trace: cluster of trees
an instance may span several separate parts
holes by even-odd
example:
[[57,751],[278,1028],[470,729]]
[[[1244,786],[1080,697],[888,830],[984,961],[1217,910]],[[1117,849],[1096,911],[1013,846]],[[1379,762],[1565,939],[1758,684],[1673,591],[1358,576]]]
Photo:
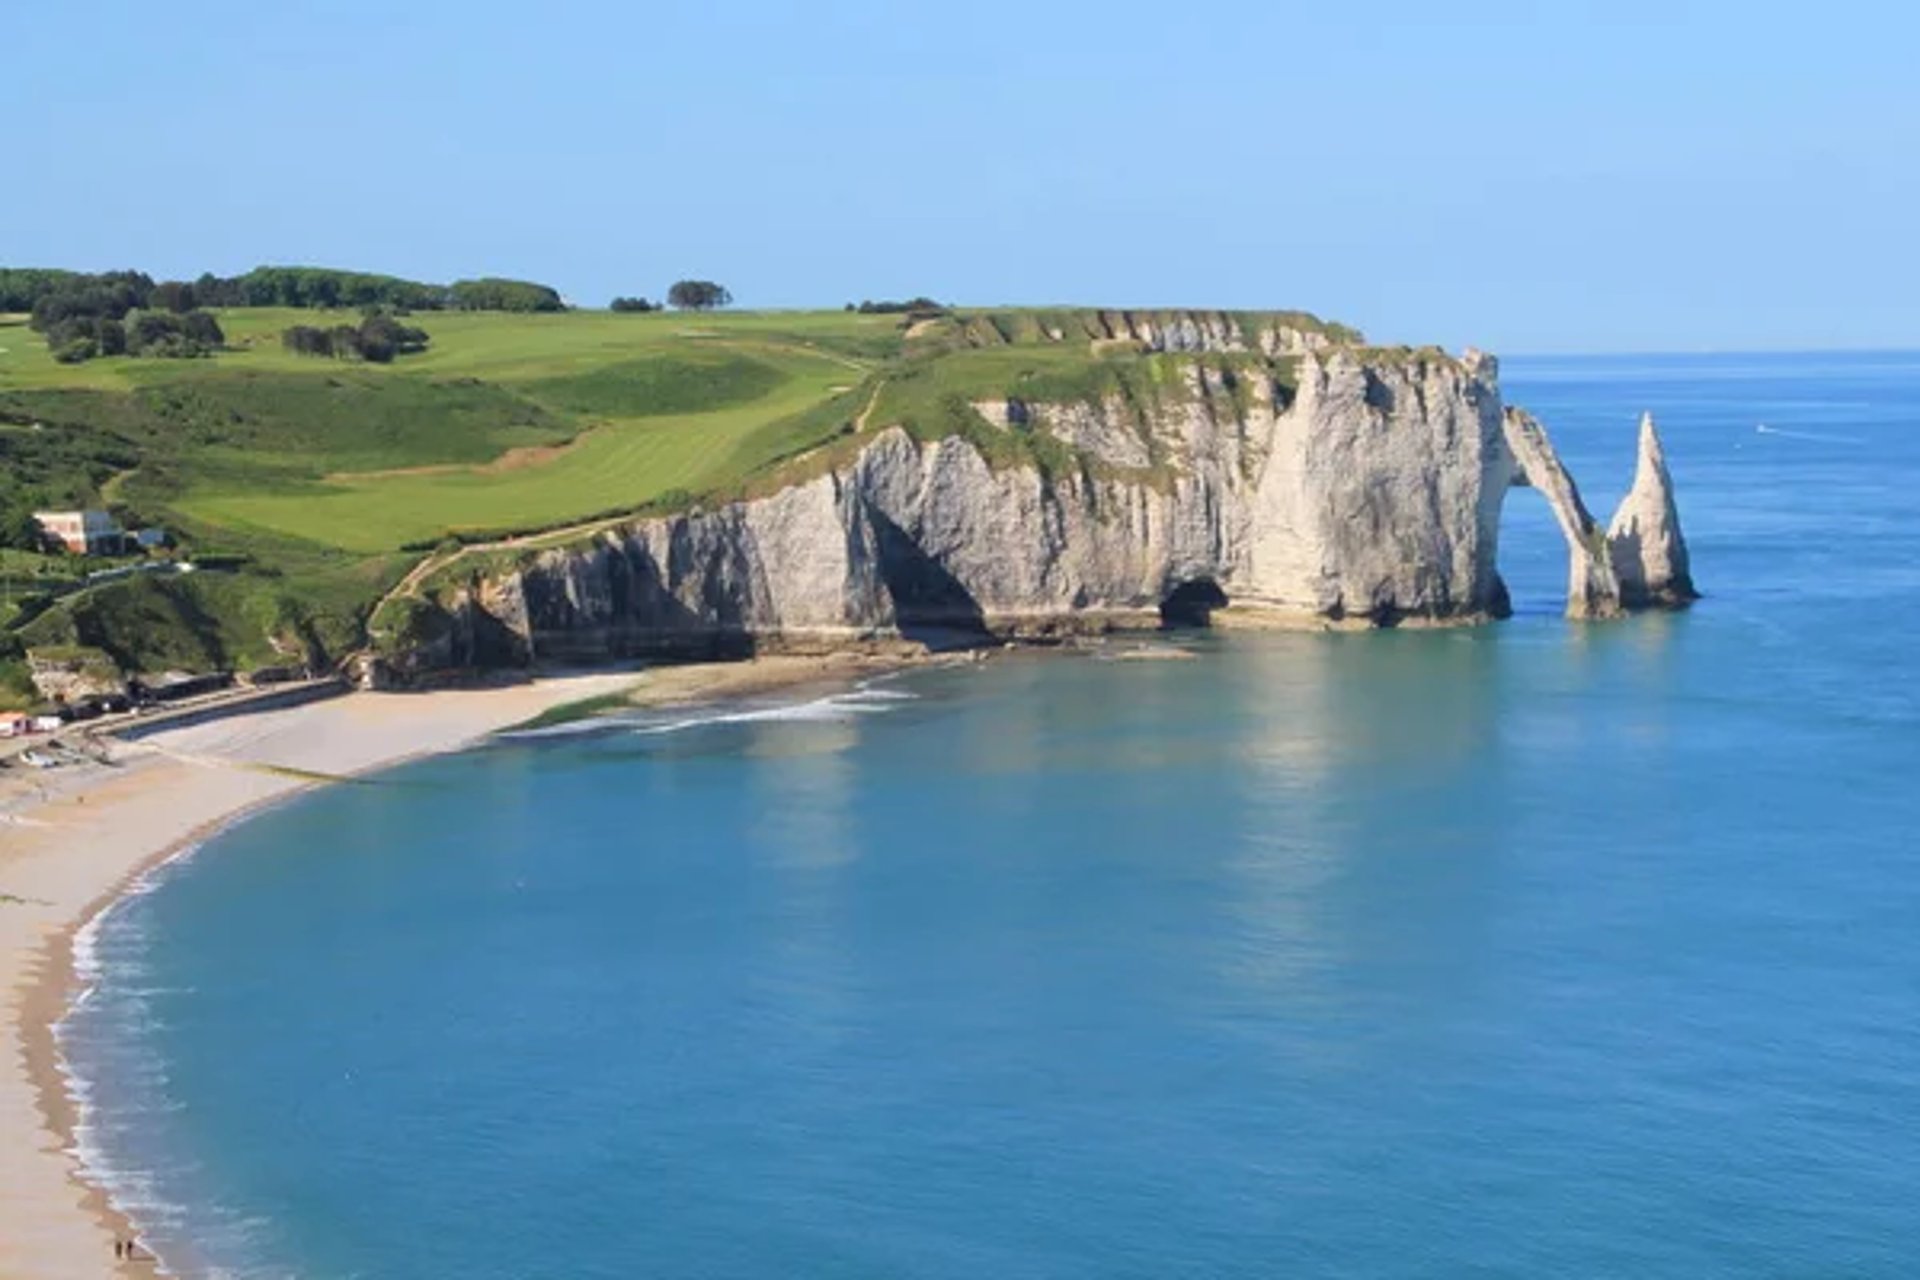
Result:
[[701,311],[729,306],[734,299],[726,287],[715,282],[702,280],[680,280],[670,286],[664,303],[650,300],[644,297],[621,296],[613,298],[609,305],[611,311],[636,313],[661,311],[670,306],[676,309]]
[[125,322],[128,354],[138,356],[191,357],[206,355],[224,346],[225,337],[216,319],[207,311],[197,310],[178,313],[149,310],[130,315]]
[[712,281],[696,280],[683,280],[673,283],[667,294],[667,303],[676,309],[691,310],[706,310],[728,306],[733,300],[730,291],[723,286]]
[[943,315],[949,310],[945,305],[926,297],[916,297],[903,301],[882,300],[878,301],[864,300],[857,305],[850,302],[846,304],[845,311],[863,314],[906,314],[911,317]]
[[192,357],[206,355],[224,345],[224,335],[213,315],[193,308],[192,296],[181,287],[158,285],[141,272],[116,272],[100,274],[12,272],[8,276],[37,278],[0,281],[0,287],[33,291],[30,327],[43,334],[55,360],[71,364],[103,356]]
[[0,268],[0,311],[35,311],[46,297],[101,290],[115,290],[127,299],[125,310],[155,308],[180,313],[208,307],[386,308],[400,311],[453,309],[525,312],[563,311],[565,304],[556,290],[538,283],[498,278],[462,280],[449,285],[430,284],[383,275],[321,268],[263,266],[236,277],[220,277],[206,272],[193,281],[156,282],[144,273],[129,271],[92,275],[56,269]]
[[389,363],[398,355],[414,354],[425,350],[430,340],[425,330],[403,324],[386,311],[369,311],[359,326],[341,325],[328,328],[299,325],[284,330],[281,336],[284,349],[301,355]]
[[24,313],[32,311],[42,296],[67,288],[80,279],[79,273],[59,269],[0,268],[0,312]]
[[461,310],[521,312],[556,312],[566,309],[558,292],[548,286],[522,281],[489,277],[455,282],[448,288],[448,307]]

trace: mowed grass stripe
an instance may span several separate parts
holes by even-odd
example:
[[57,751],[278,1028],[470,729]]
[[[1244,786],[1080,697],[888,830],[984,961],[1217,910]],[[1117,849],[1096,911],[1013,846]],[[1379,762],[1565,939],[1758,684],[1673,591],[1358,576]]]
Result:
[[339,479],[294,493],[196,493],[176,504],[190,516],[211,524],[268,531],[350,551],[373,552],[436,539],[445,535],[532,528],[640,506],[676,488],[698,493],[737,482],[743,442],[767,424],[816,405],[847,385],[850,371],[837,360],[782,349],[755,355],[782,372],[785,381],[770,394],[748,403],[708,412],[619,420],[597,428],[550,459],[518,469],[488,472],[477,469]]

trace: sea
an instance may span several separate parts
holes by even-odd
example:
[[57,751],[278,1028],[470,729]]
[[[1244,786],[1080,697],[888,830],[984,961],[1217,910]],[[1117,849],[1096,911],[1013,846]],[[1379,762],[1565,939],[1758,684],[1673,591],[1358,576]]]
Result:
[[233,827],[151,877],[80,938],[87,996],[61,1031],[86,1106],[81,1148],[176,1272],[254,1277],[1000,1277],[1906,1277],[1920,1274],[1920,353],[1509,359],[1506,394],[1540,415],[1603,519],[1630,482],[1640,410],[1659,415],[1703,600],[1689,612],[1586,625],[1563,619],[1565,555],[1543,499],[1511,496],[1500,551],[1517,615],[1486,628],[1346,634],[1159,633],[1076,655],[1031,655],[500,742],[311,794]]

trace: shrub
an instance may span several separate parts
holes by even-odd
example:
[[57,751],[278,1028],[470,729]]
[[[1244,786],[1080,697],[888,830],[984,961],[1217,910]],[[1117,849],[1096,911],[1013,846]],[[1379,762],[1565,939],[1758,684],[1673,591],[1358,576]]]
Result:
[[92,359],[98,354],[98,345],[95,339],[88,337],[74,337],[52,348],[53,359],[62,364],[76,364]]
[[[947,313],[948,308],[932,299],[922,296],[903,301],[862,301],[857,310],[860,314],[880,314],[939,315]],[[857,309],[848,303],[848,311]]]

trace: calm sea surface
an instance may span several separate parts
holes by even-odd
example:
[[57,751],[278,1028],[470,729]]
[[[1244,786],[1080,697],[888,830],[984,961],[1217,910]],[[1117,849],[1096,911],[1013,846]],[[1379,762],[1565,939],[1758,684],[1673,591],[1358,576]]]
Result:
[[1509,360],[1508,396],[1540,413],[1604,518],[1630,478],[1637,410],[1659,411],[1705,600],[1692,614],[1582,627],[1559,619],[1565,562],[1543,501],[1512,495],[1501,556],[1520,614],[1499,627],[1437,633],[1180,638],[1193,662],[1018,657],[696,724],[672,717],[602,734],[508,743],[313,795],[227,833],[110,916],[95,941],[106,975],[67,1035],[97,1107],[89,1140],[182,1263],[244,1275],[467,1277],[1914,1276],[1920,1254],[1920,355]]

